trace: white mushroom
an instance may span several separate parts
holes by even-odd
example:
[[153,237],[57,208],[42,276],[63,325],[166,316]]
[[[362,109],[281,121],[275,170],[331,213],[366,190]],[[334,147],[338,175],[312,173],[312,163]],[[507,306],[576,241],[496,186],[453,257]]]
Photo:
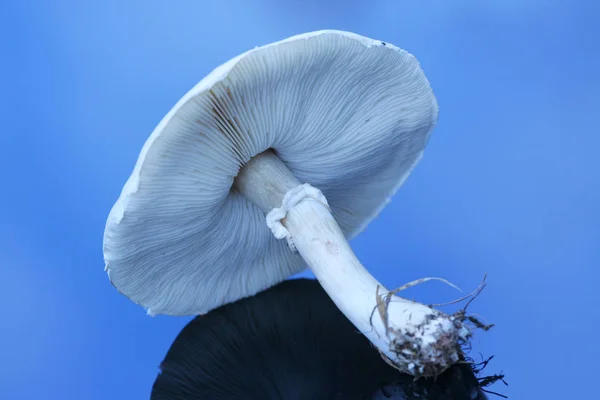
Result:
[[300,35],[249,51],[220,66],[189,91],[164,118],[145,143],[132,174],[108,217],[104,238],[104,257],[111,282],[117,289],[153,314],[194,315],[254,294],[309,266],[327,293],[346,316],[399,369],[417,376],[436,374],[458,360],[459,342],[469,334],[459,321],[429,307],[393,296],[384,317],[376,311],[376,292],[381,284],[362,266],[346,241],[356,235],[379,213],[419,161],[438,116],[437,101],[415,57],[397,47],[350,33],[337,31],[321,31]]

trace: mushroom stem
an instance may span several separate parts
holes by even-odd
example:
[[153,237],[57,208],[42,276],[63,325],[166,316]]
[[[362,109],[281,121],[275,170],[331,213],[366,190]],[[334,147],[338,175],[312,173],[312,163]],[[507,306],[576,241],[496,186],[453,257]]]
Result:
[[273,151],[267,151],[255,157],[243,167],[234,182],[234,187],[267,214],[267,221],[277,238],[288,237],[332,300],[361,333],[365,335],[393,365],[403,372],[417,376],[430,376],[437,375],[459,360],[460,342],[469,338],[469,331],[455,318],[427,306],[392,295],[365,269],[351,249],[343,233],[330,211],[325,198],[318,190],[307,184],[302,185]]

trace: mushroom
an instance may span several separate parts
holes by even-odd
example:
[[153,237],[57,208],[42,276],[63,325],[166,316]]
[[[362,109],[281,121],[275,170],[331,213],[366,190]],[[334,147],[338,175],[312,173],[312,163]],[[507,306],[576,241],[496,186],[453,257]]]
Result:
[[123,294],[147,309],[148,314],[196,315],[259,292],[308,267],[340,310],[398,369],[416,376],[435,376],[459,360],[460,346],[471,335],[459,320],[434,309],[390,294],[361,264],[346,241],[359,234],[387,203],[420,159],[439,115],[436,99],[416,58],[395,46],[347,32],[327,30],[303,34],[248,51],[218,67],[191,89],[166,115],[147,140],[133,170],[107,220],[103,244],[105,268],[113,285]]
[[193,320],[179,333],[161,364],[161,370],[152,387],[151,400],[232,399],[263,400],[318,399],[477,400],[487,399],[468,364],[456,364],[436,378],[421,378],[415,381],[413,376],[400,373],[385,363],[363,335],[359,334],[332,302],[315,280],[299,279],[281,283],[256,295],[218,308]]

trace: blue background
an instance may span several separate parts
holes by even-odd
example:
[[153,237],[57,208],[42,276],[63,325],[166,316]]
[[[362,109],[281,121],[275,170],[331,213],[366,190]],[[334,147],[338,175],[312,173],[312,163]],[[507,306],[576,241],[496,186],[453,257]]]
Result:
[[[384,212],[352,244],[362,262],[389,288],[423,276],[444,276],[468,291],[489,271],[489,286],[471,308],[498,327],[476,337],[474,354],[497,355],[488,372],[505,371],[510,387],[494,386],[515,399],[556,399],[584,397],[595,375],[599,353],[597,334],[600,249],[600,131],[598,124],[600,105],[599,6],[584,2],[551,0],[306,1],[280,0],[159,1],[155,0],[49,1],[1,1],[0,6],[0,301],[0,398],[8,400],[33,399],[146,399],[167,347],[189,318],[147,317],[144,310],[117,293],[103,271],[101,244],[105,219],[132,168],[142,144],[161,118],[189,88],[216,66],[247,49],[302,32],[326,28],[349,30],[401,46],[418,57],[440,102],[440,120],[421,163]],[[440,283],[430,283],[404,293],[423,302],[441,302],[456,298],[456,293]]]

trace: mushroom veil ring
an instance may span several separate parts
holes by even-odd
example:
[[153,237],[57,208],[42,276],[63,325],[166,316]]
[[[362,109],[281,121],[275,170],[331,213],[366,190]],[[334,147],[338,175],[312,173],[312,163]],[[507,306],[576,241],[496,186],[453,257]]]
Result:
[[310,200],[318,202],[330,212],[331,211],[324,196],[321,191],[307,184],[303,184],[296,187],[287,192],[283,198],[282,206],[278,208],[275,208],[266,215],[266,224],[271,230],[275,238],[280,239],[287,238],[288,245],[293,252],[297,252],[292,236],[282,223],[282,221],[286,216],[289,210],[301,201]]

